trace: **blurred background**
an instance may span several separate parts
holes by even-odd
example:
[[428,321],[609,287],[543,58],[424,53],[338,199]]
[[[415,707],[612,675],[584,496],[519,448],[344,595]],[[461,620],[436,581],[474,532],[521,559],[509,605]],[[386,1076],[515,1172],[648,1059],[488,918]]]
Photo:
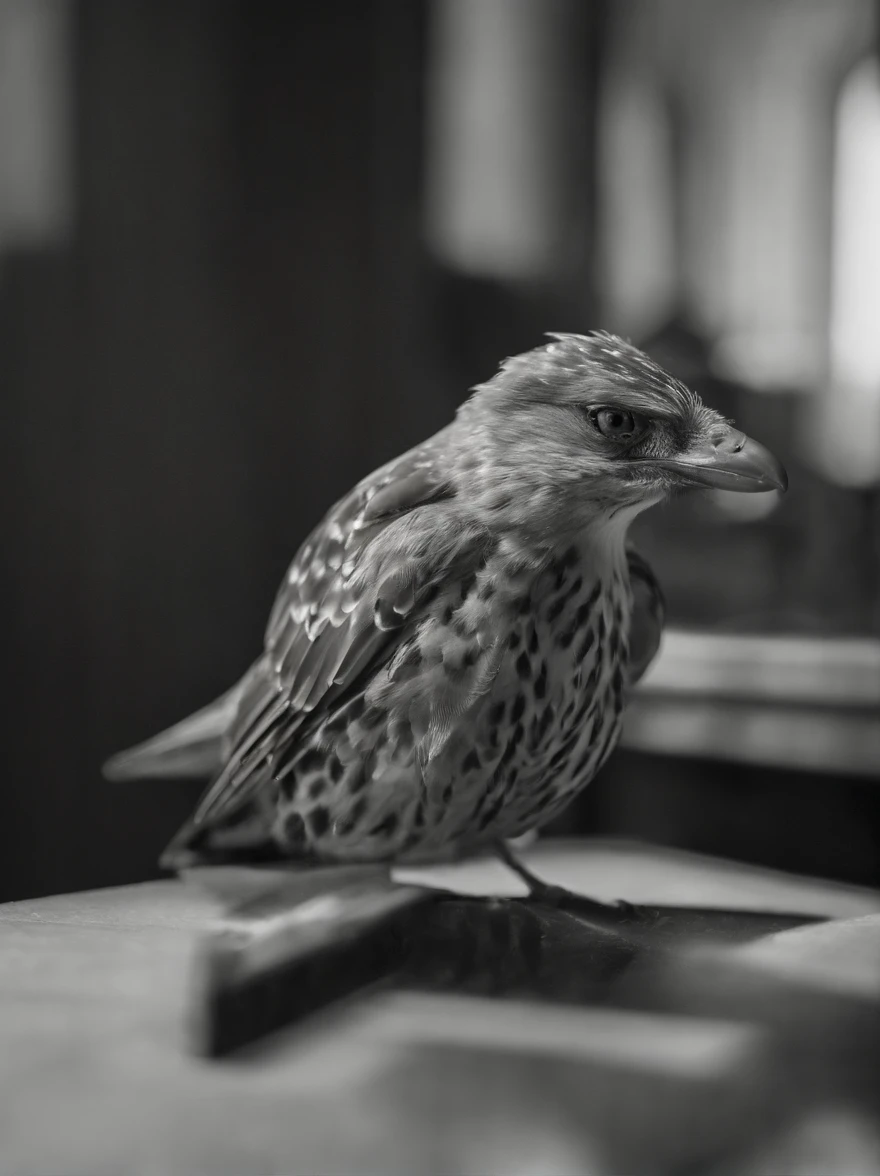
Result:
[[876,0],[357,0],[283,5],[247,0],[0,0],[0,385],[2,389],[3,609],[7,655],[0,820],[0,900],[156,877],[156,857],[199,793],[194,784],[105,784],[101,760],[203,705],[238,677],[258,650],[273,595],[298,544],[330,503],[370,469],[440,427],[503,356],[539,344],[544,331],[606,329],[628,335],[779,455],[790,471],[788,496],[695,495],[643,516],[634,534],[667,588],[671,634],[629,717],[624,746],[554,831],[632,836],[851,881],[880,881],[880,6]]

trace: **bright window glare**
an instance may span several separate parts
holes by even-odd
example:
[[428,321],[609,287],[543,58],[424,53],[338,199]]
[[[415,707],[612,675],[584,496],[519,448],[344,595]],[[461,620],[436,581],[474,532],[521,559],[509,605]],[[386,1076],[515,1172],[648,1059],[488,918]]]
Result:
[[822,406],[816,457],[834,481],[852,485],[866,485],[880,477],[880,65],[876,58],[864,62],[851,73],[842,89],[837,111],[832,261],[831,362],[830,388]]

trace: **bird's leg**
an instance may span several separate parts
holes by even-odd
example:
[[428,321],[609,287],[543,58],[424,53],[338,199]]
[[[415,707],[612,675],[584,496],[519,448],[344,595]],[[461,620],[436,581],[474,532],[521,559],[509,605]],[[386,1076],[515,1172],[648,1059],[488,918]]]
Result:
[[567,908],[584,913],[619,914],[634,914],[638,911],[637,907],[623,900],[607,903],[592,899],[561,887],[550,884],[539,878],[520,862],[505,841],[500,840],[495,843],[495,852],[503,863],[523,880],[527,886],[529,900],[561,908]]

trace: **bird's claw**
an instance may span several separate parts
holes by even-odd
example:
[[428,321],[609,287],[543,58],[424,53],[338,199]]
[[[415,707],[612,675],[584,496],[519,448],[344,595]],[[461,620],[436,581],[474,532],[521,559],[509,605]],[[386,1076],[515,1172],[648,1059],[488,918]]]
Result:
[[630,902],[627,900],[617,899],[608,904],[621,913],[632,915],[639,915],[643,909],[637,905]]
[[532,901],[536,901],[552,907],[560,907],[570,902],[575,895],[561,887],[549,884],[542,884],[531,889],[527,897]]
[[559,909],[568,909],[575,913],[603,915],[623,915],[638,918],[642,913],[642,908],[625,900],[601,901],[555,885],[542,883],[531,888],[528,896],[528,900]]

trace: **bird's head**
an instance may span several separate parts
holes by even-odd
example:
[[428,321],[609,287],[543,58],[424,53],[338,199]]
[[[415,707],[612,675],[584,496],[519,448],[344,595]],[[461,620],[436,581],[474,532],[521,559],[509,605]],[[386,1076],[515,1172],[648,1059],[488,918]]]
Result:
[[604,332],[589,335],[553,334],[551,343],[505,361],[493,379],[477,387],[458,415],[467,441],[461,448],[462,476],[479,509],[501,525],[516,520],[581,527],[591,521],[604,523],[618,518],[623,530],[635,515],[681,488],[698,486],[750,492],[786,489],[787,479],[783,467],[768,450],[742,433],[630,343]]

